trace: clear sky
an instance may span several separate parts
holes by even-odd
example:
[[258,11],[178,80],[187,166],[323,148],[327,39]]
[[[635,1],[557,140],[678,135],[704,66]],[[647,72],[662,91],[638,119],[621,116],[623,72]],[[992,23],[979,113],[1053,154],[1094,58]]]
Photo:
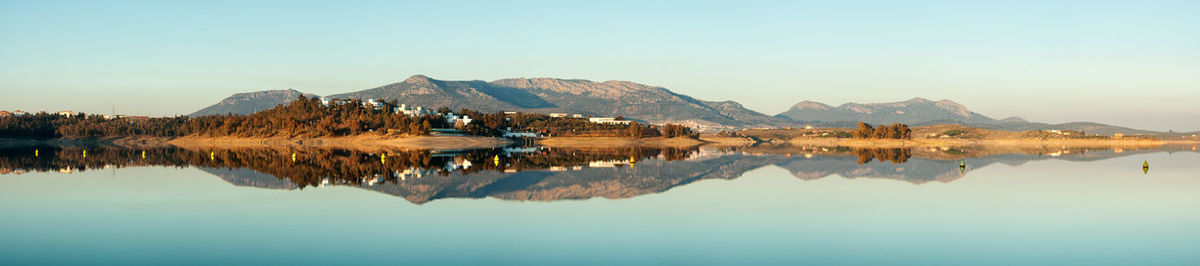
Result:
[[417,73],[449,80],[539,77],[626,80],[661,86],[705,100],[736,100],[761,113],[776,114],[805,99],[828,103],[897,101],[915,97],[955,100],[980,113],[997,118],[1016,116],[1043,122],[1095,121],[1148,129],[1200,130],[1200,1],[944,1],[714,2],[692,1],[644,3],[640,1],[448,2],[339,1],[317,2],[287,1],[110,1],[0,1],[0,109],[101,112],[154,115],[188,114],[234,93],[289,88],[322,95],[361,90],[399,81]]

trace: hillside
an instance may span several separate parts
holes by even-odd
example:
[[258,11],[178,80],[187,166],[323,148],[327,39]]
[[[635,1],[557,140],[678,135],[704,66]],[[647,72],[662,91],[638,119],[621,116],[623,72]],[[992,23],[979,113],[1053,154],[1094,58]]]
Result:
[[281,104],[286,104],[297,99],[301,94],[311,97],[316,97],[316,95],[310,94],[304,94],[295,90],[287,89],[289,90],[273,90],[244,93],[235,94],[222,100],[216,104],[201,109],[188,116],[196,116],[226,114],[251,114],[263,110],[269,109]]
[[775,116],[816,127],[850,128],[860,121],[875,124],[905,123],[914,126],[943,125],[962,125],[976,128],[1011,131],[1052,130],[1073,130],[1096,134],[1110,135],[1114,133],[1154,135],[1161,135],[1166,133],[1147,130],[1135,129],[1092,122],[1076,122],[1056,124],[1033,122],[1017,117],[1013,117],[997,120],[970,110],[961,104],[948,100],[933,101],[918,97],[906,101],[883,103],[846,103],[836,107],[817,102],[803,101],[795,105],[790,109]]
[[611,81],[599,82],[575,79],[537,78],[503,79],[490,82],[476,81],[445,81],[417,75],[400,82],[366,90],[329,96],[336,98],[364,99],[370,98],[391,100],[395,99],[402,103],[433,108],[445,106],[454,109],[466,108],[492,112],[500,111],[555,112],[577,113],[590,116],[610,117],[621,116],[632,119],[655,123],[663,122],[690,123],[712,127],[740,127],[775,126],[788,121],[749,110],[733,101],[720,102],[706,101],[673,92],[665,88],[624,81]]
[[858,103],[846,103],[836,107],[817,102],[805,101],[798,103],[788,110],[776,116],[798,122],[815,121],[825,122],[846,121],[861,121],[874,124],[904,123],[909,124],[939,120],[959,121],[969,123],[992,123],[997,121],[991,118],[971,111],[961,104],[948,100],[932,101],[921,97],[899,102],[862,104]]

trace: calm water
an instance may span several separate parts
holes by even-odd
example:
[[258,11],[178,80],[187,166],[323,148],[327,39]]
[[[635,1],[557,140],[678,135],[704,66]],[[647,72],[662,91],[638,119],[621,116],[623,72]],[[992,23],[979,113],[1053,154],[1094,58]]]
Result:
[[[313,150],[199,150],[155,149],[145,151],[105,147],[19,147],[0,150],[0,264],[639,264],[1084,264],[1200,264],[1200,156],[1191,146],[1144,150],[1045,149],[998,152],[985,149],[855,150],[840,148],[761,147],[732,149],[655,149],[567,150],[538,148],[440,152]],[[1143,173],[1142,161],[1150,162],[1149,172]]]

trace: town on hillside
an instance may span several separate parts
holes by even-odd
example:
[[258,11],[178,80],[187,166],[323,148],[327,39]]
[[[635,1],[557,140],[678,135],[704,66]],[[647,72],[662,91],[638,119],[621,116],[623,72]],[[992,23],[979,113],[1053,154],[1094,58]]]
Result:
[[456,112],[445,107],[434,109],[399,103],[395,100],[322,98],[301,96],[293,102],[248,115],[231,114],[190,117],[183,116],[154,118],[143,116],[85,114],[71,111],[29,113],[24,111],[0,112],[0,137],[41,139],[60,138],[106,138],[143,135],[162,137],[200,136],[209,137],[281,137],[296,138],[345,136],[365,134],[388,135],[431,135],[504,137],[513,138],[564,137],[698,137],[697,133],[688,127],[672,124],[645,124],[619,117],[593,117],[575,113],[552,113],[548,114],[513,112],[486,113],[465,109]]

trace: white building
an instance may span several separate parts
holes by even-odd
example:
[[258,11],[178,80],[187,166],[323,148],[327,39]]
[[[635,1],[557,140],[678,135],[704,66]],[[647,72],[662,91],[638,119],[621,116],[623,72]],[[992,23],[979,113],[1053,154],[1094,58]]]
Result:
[[412,107],[405,104],[401,104],[400,106],[393,109],[393,112],[399,114],[403,114],[407,115],[411,117],[415,117],[434,114],[433,110],[425,109],[422,107]]
[[616,120],[615,118],[607,117],[592,117],[594,118],[589,118],[589,122],[595,123],[608,124],[631,124],[632,121],[628,120]]
[[379,110],[383,108],[384,106],[384,102],[382,101],[378,101],[375,99],[367,99],[367,101],[363,103],[364,107],[375,108],[373,109]]
[[78,114],[79,113],[68,110],[63,110],[65,111],[60,111],[55,113],[60,116],[71,117],[78,115]]
[[472,120],[467,116],[461,116],[461,117],[451,112],[446,112],[448,113],[443,114],[443,116],[446,120],[448,124],[455,125],[460,121],[462,122],[464,126],[469,124]]
[[549,116],[552,117],[565,117],[569,114],[563,113],[550,113]]

